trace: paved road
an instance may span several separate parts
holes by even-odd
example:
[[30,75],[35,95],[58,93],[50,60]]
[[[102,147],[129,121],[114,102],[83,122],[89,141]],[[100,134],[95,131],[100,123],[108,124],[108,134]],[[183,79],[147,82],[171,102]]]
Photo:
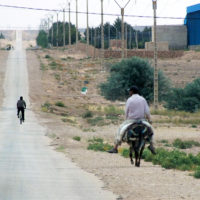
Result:
[[33,112],[28,109],[26,113],[26,121],[23,125],[19,125],[19,121],[16,115],[16,102],[22,94],[29,105],[28,90],[28,76],[26,64],[26,52],[23,50],[21,38],[22,38],[21,32],[16,32],[16,45],[15,50],[11,51],[8,58],[6,76],[4,84],[5,96],[4,102],[0,112],[0,200],[91,200],[111,200],[116,198],[112,193],[101,189],[103,185],[97,178],[90,174],[85,172],[79,168],[61,153],[56,152],[49,147],[48,138],[44,136],[45,134],[45,128],[40,126]]

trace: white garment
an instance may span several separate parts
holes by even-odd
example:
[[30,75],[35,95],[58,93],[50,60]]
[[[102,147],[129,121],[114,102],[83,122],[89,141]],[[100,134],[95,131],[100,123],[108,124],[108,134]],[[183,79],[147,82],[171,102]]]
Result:
[[[122,139],[124,135],[127,128],[132,124],[138,120],[128,119],[130,120],[125,120],[120,126],[115,136],[115,144],[120,145],[122,141]],[[147,127],[151,128],[151,129],[153,133],[153,129],[152,127],[147,121],[143,120],[142,121]],[[153,136],[152,138],[152,143],[153,141]]]
[[150,117],[150,112],[149,107],[145,99],[141,96],[137,94],[134,94],[128,99],[126,103],[126,107],[125,112],[126,120],[130,120],[128,119],[134,120],[145,119],[145,115],[146,116]]

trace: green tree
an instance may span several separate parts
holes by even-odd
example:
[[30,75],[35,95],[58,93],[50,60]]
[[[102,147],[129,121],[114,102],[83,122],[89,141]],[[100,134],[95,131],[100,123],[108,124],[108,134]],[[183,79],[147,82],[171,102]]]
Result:
[[[150,103],[153,99],[153,79],[154,75],[153,73],[153,69],[147,60],[136,57],[134,57],[129,59],[125,59],[120,62],[113,65],[110,70],[110,74],[105,83],[100,84],[100,87],[101,93],[106,99],[114,101],[115,100],[124,100],[127,96],[127,89],[131,87],[132,85],[136,85],[139,89],[142,96],[144,96]],[[165,77],[161,70],[159,73],[159,100],[161,101],[165,99],[169,92],[170,88],[170,84],[169,80]]]
[[[54,22],[49,31],[49,33],[48,42],[54,46],[56,46],[57,44],[57,22]],[[58,46],[63,46],[63,24],[62,22],[58,22],[58,42]],[[76,29],[75,25],[71,24],[71,42],[73,45],[76,41]],[[66,45],[69,44],[69,25],[67,21],[65,24],[65,43]],[[53,45],[52,42],[52,28],[53,30]],[[79,34],[79,40],[80,38],[80,32]]]
[[48,46],[48,41],[47,34],[44,30],[40,30],[38,35],[36,39],[37,43],[37,45],[41,46],[43,48],[47,48]]
[[[121,39],[121,19],[119,18],[117,18],[113,24],[113,25],[109,23],[108,22],[104,24],[104,46],[106,50],[109,46],[109,39]],[[95,46],[97,48],[101,48],[101,25],[98,26],[94,28],[89,28],[89,33],[90,33],[89,37],[89,41],[91,45]],[[136,47],[136,40],[135,42],[136,35],[136,31],[130,24],[126,23],[125,22],[125,27],[127,27],[127,38],[125,33],[125,39],[127,42],[127,46],[129,49],[135,47]],[[137,31],[138,42],[139,44],[139,48],[144,48],[146,42],[151,40],[151,28],[145,27],[146,28],[142,31]],[[87,31],[85,30],[84,34],[85,36],[85,41],[86,39],[86,35]],[[95,30],[96,32],[96,38],[95,35]],[[130,42],[130,38],[131,40],[131,45]]]
[[2,32],[1,31],[0,38],[1,39],[5,39],[5,38]]

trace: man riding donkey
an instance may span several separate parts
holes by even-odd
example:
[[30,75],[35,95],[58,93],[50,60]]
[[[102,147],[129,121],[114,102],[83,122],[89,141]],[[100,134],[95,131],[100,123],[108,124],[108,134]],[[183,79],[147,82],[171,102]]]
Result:
[[128,127],[134,123],[139,122],[137,121],[142,121],[142,123],[148,127],[151,133],[150,135],[149,133],[149,141],[150,145],[148,147],[152,154],[156,154],[154,146],[153,137],[153,132],[151,124],[151,117],[149,107],[146,100],[141,96],[139,94],[139,90],[136,86],[132,86],[129,90],[129,94],[130,96],[127,101],[126,104],[125,115],[126,119],[120,126],[115,136],[115,143],[114,148],[113,148],[107,152],[112,153],[118,153],[118,146],[121,145],[124,135]]

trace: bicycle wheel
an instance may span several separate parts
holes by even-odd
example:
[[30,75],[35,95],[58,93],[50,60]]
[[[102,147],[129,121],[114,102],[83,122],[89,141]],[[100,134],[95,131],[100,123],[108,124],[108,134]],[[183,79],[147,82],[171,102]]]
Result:
[[19,114],[20,123],[21,125],[23,121],[22,118],[22,113],[21,110]]

